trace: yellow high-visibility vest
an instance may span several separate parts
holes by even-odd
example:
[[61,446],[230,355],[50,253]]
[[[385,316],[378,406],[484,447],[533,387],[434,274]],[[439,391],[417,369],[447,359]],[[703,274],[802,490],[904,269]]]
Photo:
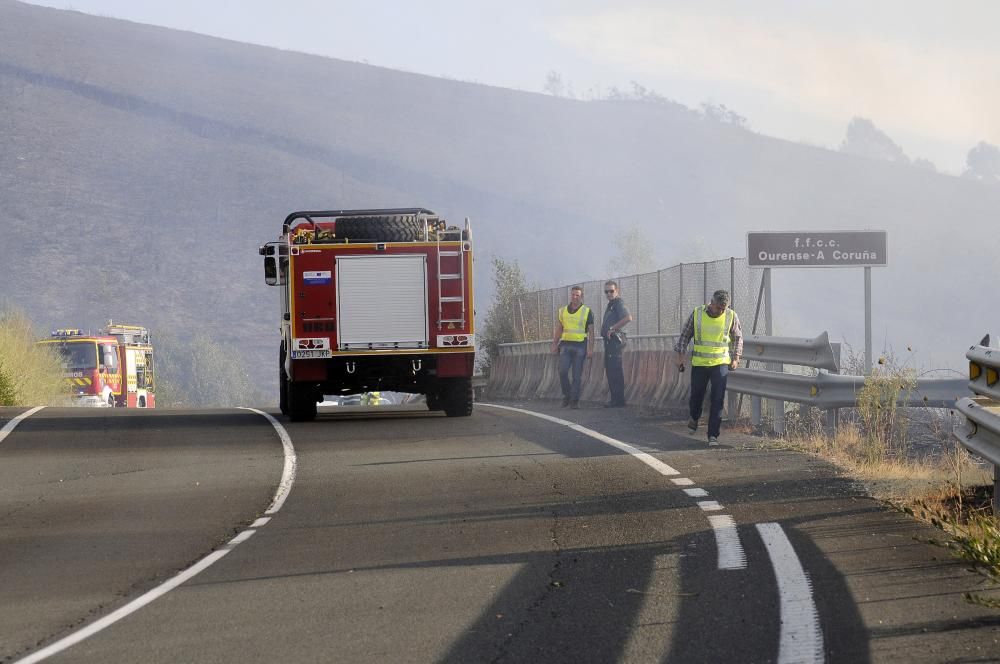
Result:
[[706,306],[702,305],[696,308],[693,313],[694,321],[694,339],[692,358],[692,366],[702,366],[711,367],[731,363],[729,352],[730,338],[730,330],[732,326],[735,314],[731,309],[727,309],[723,315],[714,318],[708,314]]
[[563,331],[560,339],[564,341],[573,341],[577,342],[586,340],[587,336],[586,329],[586,324],[589,316],[590,310],[586,305],[581,305],[579,309],[574,313],[569,313],[568,305],[559,309],[558,316],[563,328]]

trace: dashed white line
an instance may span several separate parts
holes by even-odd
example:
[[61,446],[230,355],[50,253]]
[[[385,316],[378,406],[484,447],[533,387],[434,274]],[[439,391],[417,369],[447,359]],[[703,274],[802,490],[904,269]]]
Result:
[[22,421],[38,411],[44,408],[44,406],[37,406],[15,417],[0,429],[0,442],[2,442],[20,423]]
[[686,478],[672,478],[671,480],[675,485],[682,486],[690,486],[694,484],[693,480]]
[[757,528],[763,540],[772,563],[779,591],[781,621],[778,660],[778,664],[824,662],[824,650],[822,634],[819,626],[818,615],[813,599],[811,584],[790,542],[780,525],[776,523],[761,523]]
[[719,511],[723,509],[723,508],[718,502],[713,500],[707,501],[698,501],[697,505],[704,511]]
[[[256,520],[251,527],[241,532],[233,538],[223,547],[212,552],[190,567],[111,613],[83,628],[19,660],[14,664],[33,664],[44,660],[92,636],[138,610],[197,575],[228,554],[234,547],[250,538],[256,532],[255,528],[270,520],[270,517],[263,517]],[[266,417],[277,432],[284,448],[284,464],[282,476],[271,505],[264,514],[273,514],[281,508],[290,491],[295,478],[297,462],[294,449],[287,433],[278,421],[268,413],[252,408],[242,408]],[[35,411],[30,411],[21,417],[26,417]]]
[[712,515],[708,517],[715,535],[718,553],[718,569],[745,569],[747,565],[746,555],[740,541],[735,521],[731,515]]
[[708,492],[704,489],[700,488],[690,488],[688,489],[683,489],[684,493],[690,497],[703,497],[708,496]]

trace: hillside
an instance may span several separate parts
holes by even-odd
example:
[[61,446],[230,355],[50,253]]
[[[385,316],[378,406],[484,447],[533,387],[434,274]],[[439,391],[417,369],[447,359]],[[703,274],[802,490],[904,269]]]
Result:
[[[476,227],[481,312],[487,306],[490,255],[516,258],[541,287],[604,275],[616,231],[634,224],[644,228],[664,265],[677,260],[695,237],[709,239],[712,254],[686,260],[743,254],[746,230],[879,228],[890,231],[890,268],[875,271],[876,335],[899,349],[911,344],[926,352],[919,362],[961,366],[961,352],[996,323],[996,296],[981,294],[1000,244],[994,231],[1000,188],[781,141],[706,120],[678,105],[576,101],[428,77],[114,20],[0,0],[0,223],[4,229],[3,297],[45,326],[97,326],[107,317],[145,323],[185,341],[201,331],[242,358],[260,384],[272,384],[278,319],[274,291],[264,287],[256,246],[277,234],[284,214],[293,209],[424,205],[455,220],[470,215]],[[861,276],[859,269],[776,273],[777,332],[808,336],[825,329],[860,346]]]

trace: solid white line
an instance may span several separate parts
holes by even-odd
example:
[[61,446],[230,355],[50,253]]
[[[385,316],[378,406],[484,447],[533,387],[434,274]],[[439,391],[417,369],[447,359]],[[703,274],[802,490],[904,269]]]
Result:
[[690,497],[703,497],[708,496],[708,492],[701,488],[691,488],[682,490]]
[[778,523],[763,523],[756,525],[769,554],[777,581],[780,600],[780,610],[781,622],[778,664],[824,662],[823,639],[819,624],[818,615],[812,596],[811,584],[789,540]]
[[733,517],[729,515],[712,515],[708,517],[714,532],[717,544],[718,554],[718,569],[745,569],[747,565],[746,555],[740,541],[737,528]]
[[265,515],[272,515],[280,510],[291,489],[295,479],[297,467],[297,459],[291,439],[281,424],[270,414],[255,408],[241,407],[241,409],[256,413],[266,418],[272,425],[278,434],[284,448],[284,465],[282,477],[271,506],[265,511]]
[[700,508],[705,511],[718,511],[724,508],[716,501],[710,501],[700,501],[697,503]]
[[22,421],[38,411],[44,408],[44,406],[37,406],[17,416],[10,421],[2,428],[0,428],[0,443],[18,426],[18,424]]
[[[251,528],[241,532],[233,538],[223,547],[212,552],[196,563],[173,577],[104,617],[73,633],[19,660],[14,664],[34,664],[62,651],[90,637],[138,610],[197,575],[229,553],[234,547],[250,538],[257,531]],[[296,458],[290,437],[278,421],[268,414],[252,408],[241,408],[265,416],[276,430],[283,444],[285,461],[282,477],[270,507],[265,513],[270,514],[279,511],[290,490],[295,478]],[[31,415],[30,411],[23,416]],[[254,525],[262,520],[258,519]]]
[[633,446],[572,422],[540,413],[518,408],[486,403],[480,403],[479,405],[516,412],[544,419],[567,427],[619,449],[631,455],[665,476],[681,474],[678,471],[647,453],[641,451]]

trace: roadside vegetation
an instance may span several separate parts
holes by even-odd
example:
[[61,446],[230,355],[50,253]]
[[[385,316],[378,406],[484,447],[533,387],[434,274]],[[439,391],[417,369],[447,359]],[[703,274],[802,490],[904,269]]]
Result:
[[[931,542],[950,550],[954,556],[970,564],[972,569],[983,576],[988,585],[1000,585],[1000,526],[992,511],[992,466],[970,455],[952,435],[958,416],[948,409],[918,408],[901,408],[896,403],[916,386],[916,373],[890,353],[880,359],[859,394],[856,409],[843,409],[835,436],[829,435],[821,410],[802,406],[786,414],[786,432],[784,444],[819,456],[833,463],[864,484],[872,496],[941,529],[947,536]],[[848,373],[862,374],[864,364],[849,350],[844,366]],[[978,594],[967,594],[967,601],[994,608],[1000,608],[1000,601]]]
[[66,399],[66,391],[59,359],[48,347],[35,345],[39,335],[33,328],[31,321],[23,314],[14,310],[0,311],[0,406],[31,406],[56,404]]

